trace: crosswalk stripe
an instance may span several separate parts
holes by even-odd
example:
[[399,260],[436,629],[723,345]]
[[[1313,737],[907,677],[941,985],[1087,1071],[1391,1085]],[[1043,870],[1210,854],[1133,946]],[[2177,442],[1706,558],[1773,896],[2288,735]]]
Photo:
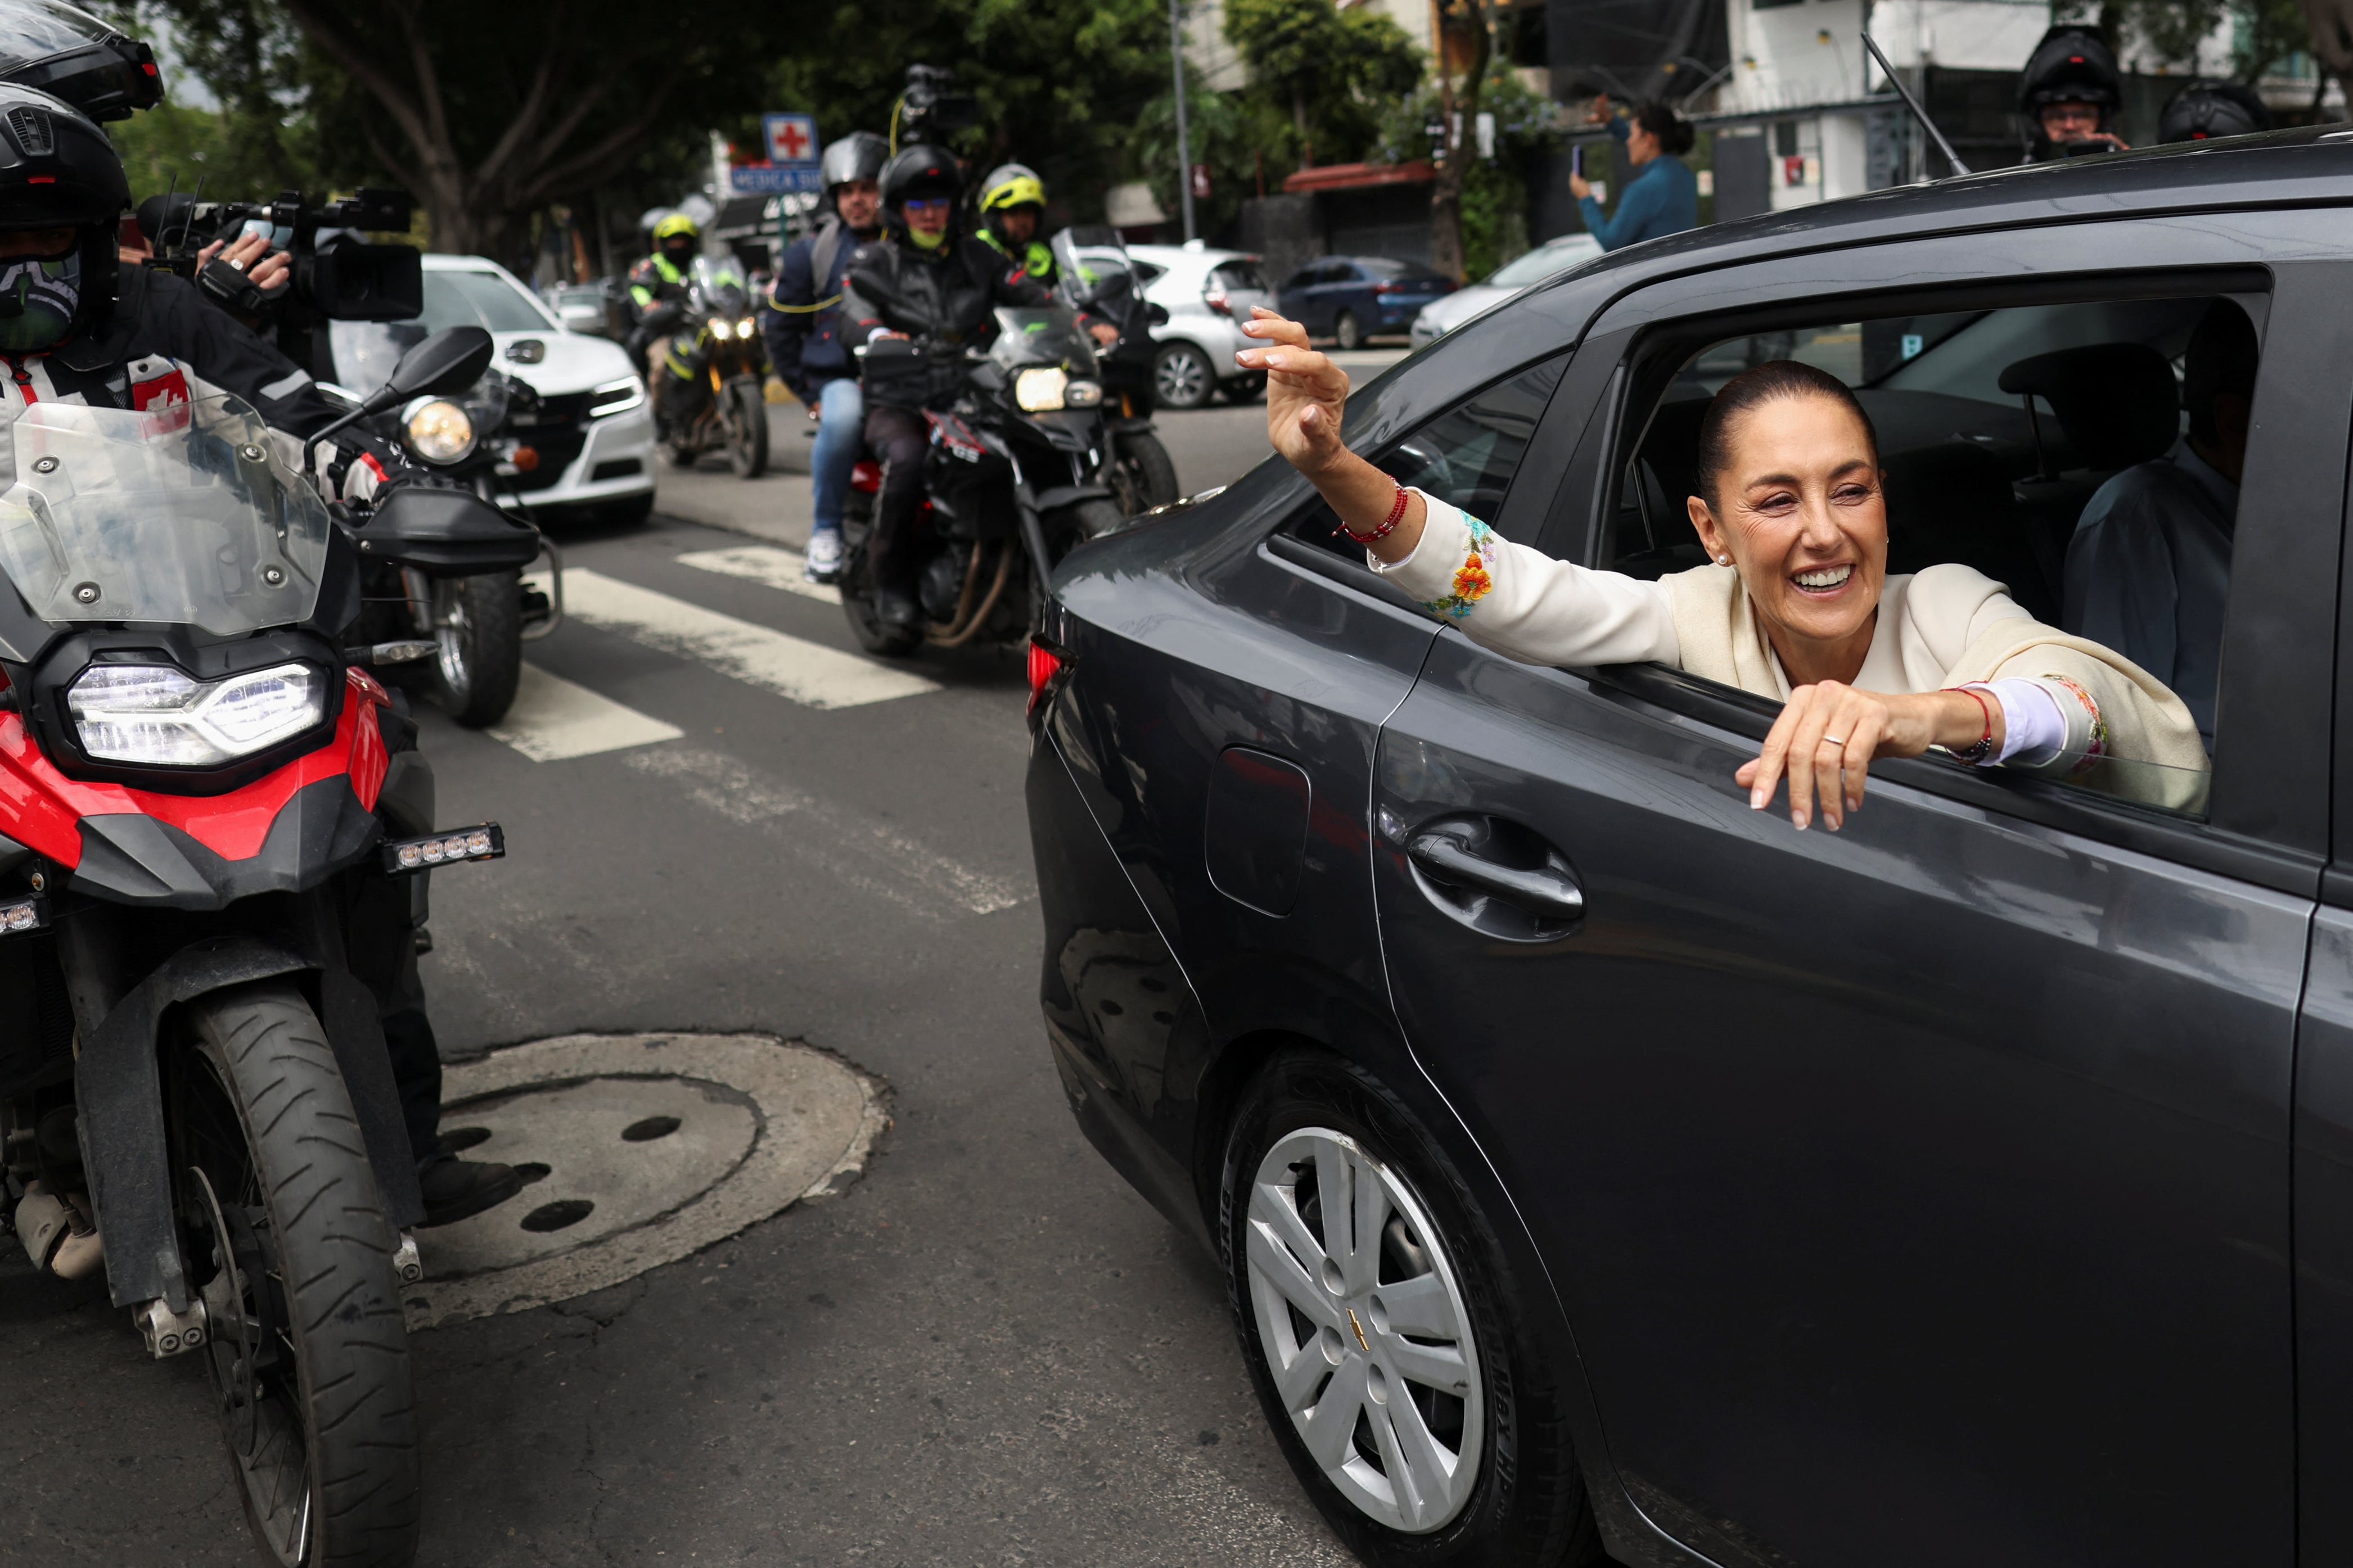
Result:
[[810,582],[803,574],[804,556],[799,552],[778,547],[760,545],[694,552],[677,556],[678,563],[704,571],[737,577],[835,605],[840,604],[839,590],[834,585]]
[[683,731],[606,698],[592,690],[527,663],[522,665],[516,698],[503,720],[485,731],[535,762],[567,759],[678,739]]
[[566,614],[665,651],[696,659],[725,674],[811,707],[831,709],[861,705],[939,690],[937,684],[916,675],[735,618],[583,568],[566,568],[565,575]]

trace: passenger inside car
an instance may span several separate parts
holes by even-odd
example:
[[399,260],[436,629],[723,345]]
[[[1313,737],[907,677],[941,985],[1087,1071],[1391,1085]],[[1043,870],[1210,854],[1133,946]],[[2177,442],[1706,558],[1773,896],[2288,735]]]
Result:
[[2238,496],[2258,368],[2259,348],[2253,326],[2241,306],[2224,298],[2210,304],[2187,348],[2179,393],[2189,426],[2166,454],[2118,472],[2092,497],[2066,549],[2063,627],[2116,648],[2173,688],[2189,707],[2210,747],[2214,734],[2215,700]]
[[1785,703],[1758,755],[1736,774],[1760,809],[1788,774],[1792,821],[1802,829],[1819,810],[1832,829],[1861,803],[1869,763],[1940,747],[1968,762],[2070,773],[2109,755],[2201,773],[2208,758],[2188,710],[2168,689],[2106,648],[2039,621],[1980,571],[1955,560],[1890,576],[1894,543],[1879,441],[1871,415],[1844,380],[1816,365],[1777,360],[1735,374],[1710,398],[1694,428],[1683,516],[1705,552],[1703,563],[1659,578],[1589,569],[1499,537],[1482,519],[1394,478],[1346,448],[1338,438],[1348,379],[1292,322],[1262,310],[1245,330],[1270,345],[1240,357],[1270,373],[1269,434],[1274,447],[1308,477],[1377,570],[1481,644],[1524,661],[1572,667],[1658,661]]

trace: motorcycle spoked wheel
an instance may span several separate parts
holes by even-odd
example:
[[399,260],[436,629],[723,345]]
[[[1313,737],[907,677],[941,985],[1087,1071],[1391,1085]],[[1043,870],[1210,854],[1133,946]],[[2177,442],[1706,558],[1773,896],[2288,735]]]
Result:
[[396,1246],[332,1048],[311,1006],[290,984],[273,982],[213,994],[185,1008],[183,1048],[170,1054],[166,1077],[176,1204],[192,1280],[211,1324],[202,1351],[218,1403],[225,1441],[248,1522],[267,1561],[286,1568],[355,1564],[398,1568],[414,1561],[420,1517],[418,1439],[394,1250]]
[[1111,477],[1125,515],[1132,516],[1158,506],[1168,505],[1182,498],[1175,465],[1165,447],[1151,431],[1120,432],[1113,437],[1115,458]]
[[765,472],[769,458],[767,413],[763,388],[747,377],[733,383],[726,388],[722,407],[726,447],[732,470],[741,479],[757,479]]
[[[1093,497],[1046,514],[1040,520],[1048,557],[1057,567],[1073,549],[1115,531],[1126,518],[1118,502]],[[1034,637],[1044,630],[1049,585],[1039,581],[1034,570],[1023,573],[1029,584],[1029,634]]]
[[497,573],[431,580],[432,635],[437,647],[434,666],[435,698],[457,722],[477,728],[497,722],[511,708],[519,685],[522,657],[522,594],[519,573]]

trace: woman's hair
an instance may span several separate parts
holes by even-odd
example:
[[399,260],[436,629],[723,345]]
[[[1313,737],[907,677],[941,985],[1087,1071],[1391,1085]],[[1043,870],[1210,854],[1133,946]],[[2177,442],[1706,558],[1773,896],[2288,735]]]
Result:
[[1734,427],[1737,421],[1766,403],[1810,397],[1827,398],[1852,414],[1863,428],[1874,468],[1879,460],[1875,430],[1869,416],[1846,384],[1825,372],[1800,363],[1784,360],[1760,364],[1731,379],[1711,400],[1700,426],[1694,470],[1700,495],[1719,513],[1718,487],[1721,475],[1731,467]]
[[1657,139],[1664,154],[1679,155],[1689,151],[1694,143],[1694,132],[1690,123],[1683,119],[1668,105],[1656,101],[1646,101],[1637,107],[1632,116],[1634,122]]

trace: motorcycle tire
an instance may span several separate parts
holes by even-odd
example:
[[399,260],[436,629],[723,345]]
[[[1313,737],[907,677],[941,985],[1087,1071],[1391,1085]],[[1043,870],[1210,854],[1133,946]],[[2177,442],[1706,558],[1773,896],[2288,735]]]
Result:
[[[1091,498],[1044,514],[1040,521],[1050,563],[1056,565],[1079,546],[1116,531],[1125,520],[1119,506],[1107,499]],[[1035,573],[1024,573],[1029,581],[1029,632],[1034,636],[1044,629],[1050,585],[1034,580]]]
[[726,444],[731,467],[738,478],[748,479],[760,478],[768,466],[769,437],[765,401],[761,386],[745,377],[727,388],[725,409]]
[[660,444],[664,458],[672,468],[683,469],[691,468],[699,458],[701,448],[691,441],[680,437],[665,437]]
[[921,630],[902,630],[883,624],[877,613],[872,582],[867,568],[866,555],[862,543],[847,550],[837,588],[854,638],[868,654],[894,658],[910,652],[922,641]]
[[1115,437],[1115,450],[1120,467],[1127,474],[1140,510],[1170,504],[1183,496],[1173,460],[1156,436],[1148,430],[1118,434]]
[[519,573],[511,572],[432,580],[433,637],[437,645],[433,679],[436,700],[458,723],[476,729],[497,722],[511,708],[519,685],[522,657],[522,601]]
[[415,1560],[420,1521],[419,1439],[395,1253],[396,1246],[332,1049],[312,1009],[290,983],[271,982],[210,994],[185,1009],[187,1045],[169,1060],[175,1197],[188,1236],[191,1279],[206,1304],[211,1331],[202,1350],[218,1400],[231,1468],[264,1561],[286,1568],[400,1568]]

